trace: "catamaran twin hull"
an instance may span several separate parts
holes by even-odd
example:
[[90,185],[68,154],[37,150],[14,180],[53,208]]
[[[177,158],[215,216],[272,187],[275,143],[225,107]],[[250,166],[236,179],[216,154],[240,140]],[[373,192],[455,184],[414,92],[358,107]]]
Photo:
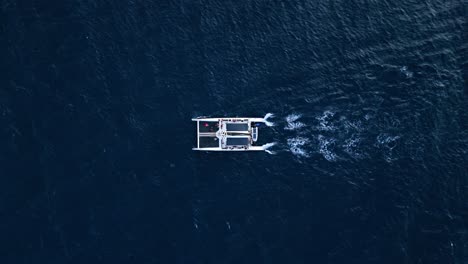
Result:
[[191,119],[197,122],[197,147],[192,150],[211,151],[266,151],[268,147],[272,146],[273,144],[268,144],[259,146],[255,145],[258,138],[258,129],[260,124],[272,125],[273,124],[266,120],[273,115],[268,114],[263,118],[241,118],[237,117],[227,118],[206,118],[202,117]]

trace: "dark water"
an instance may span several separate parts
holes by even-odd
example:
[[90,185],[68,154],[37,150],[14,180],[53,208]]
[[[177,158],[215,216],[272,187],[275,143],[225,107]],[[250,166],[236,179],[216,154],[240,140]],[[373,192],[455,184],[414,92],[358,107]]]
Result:
[[[26,1],[2,0],[0,6],[0,263],[468,263],[468,201],[467,2],[463,0],[357,1],[183,1]],[[274,112],[276,126],[260,130],[259,136],[278,144],[271,149],[277,153],[193,153],[195,129],[190,119],[199,115],[224,116],[261,116]]]

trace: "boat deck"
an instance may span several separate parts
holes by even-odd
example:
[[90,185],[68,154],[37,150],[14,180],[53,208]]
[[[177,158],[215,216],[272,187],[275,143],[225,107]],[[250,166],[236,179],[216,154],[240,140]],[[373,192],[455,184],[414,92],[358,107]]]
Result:
[[216,133],[216,132],[219,128],[219,122],[217,121],[203,121],[198,123],[198,129],[199,133]]
[[256,143],[258,136],[258,128],[256,123],[265,122],[265,119],[259,118],[206,118],[203,117],[191,119],[197,122],[197,146],[193,150],[220,151],[256,151],[265,150],[260,146],[253,145]]
[[218,138],[217,138],[215,134],[214,136],[200,136],[199,139],[199,147],[202,148],[207,148],[220,147],[220,142]]

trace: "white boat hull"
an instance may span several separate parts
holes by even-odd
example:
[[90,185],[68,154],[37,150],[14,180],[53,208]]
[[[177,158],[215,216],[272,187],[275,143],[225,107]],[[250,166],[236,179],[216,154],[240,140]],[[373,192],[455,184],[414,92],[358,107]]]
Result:
[[197,147],[194,147],[193,150],[204,151],[264,151],[273,144],[267,144],[263,146],[259,146],[255,145],[258,137],[258,123],[263,123],[270,127],[273,124],[266,120],[273,115],[268,114],[263,118],[235,117],[210,118],[206,117],[194,118],[191,120],[197,122]]

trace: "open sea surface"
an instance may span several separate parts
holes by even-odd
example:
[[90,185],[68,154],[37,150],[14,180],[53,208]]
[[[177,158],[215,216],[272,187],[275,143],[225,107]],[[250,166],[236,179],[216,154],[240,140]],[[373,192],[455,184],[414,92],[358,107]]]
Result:
[[[150,1],[90,0],[1,0],[0,5],[0,263],[227,263],[468,264],[468,4],[466,0],[335,0],[311,1],[287,0],[154,0]],[[189,119],[199,116],[244,116],[261,117],[272,112],[275,126],[260,128],[258,137],[275,144],[269,153],[204,153],[190,150],[196,144],[194,123]]]

